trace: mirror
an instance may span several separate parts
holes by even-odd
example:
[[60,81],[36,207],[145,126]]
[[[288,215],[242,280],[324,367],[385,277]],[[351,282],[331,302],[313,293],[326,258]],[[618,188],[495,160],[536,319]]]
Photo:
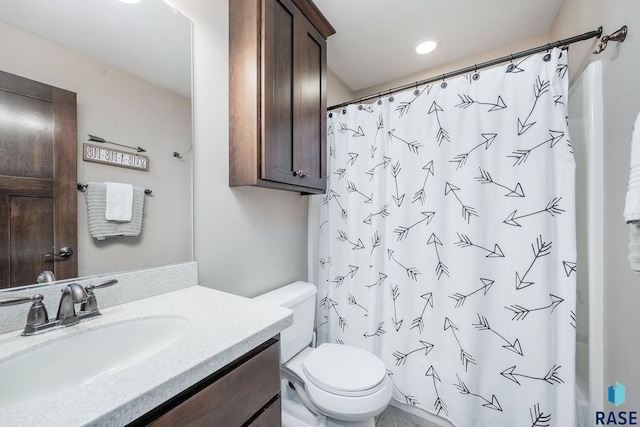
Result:
[[[92,276],[193,260],[192,198],[191,21],[163,0],[143,0],[136,5],[114,0],[0,0],[0,70],[77,93],[77,181],[84,184],[91,182],[121,182],[152,190],[145,198],[142,231],[138,237],[114,237],[99,241],[90,237],[85,193],[78,191],[78,244],[73,256],[77,256],[78,276]],[[89,133],[119,145],[103,143],[105,148],[134,153],[130,147],[142,147],[149,160],[148,171],[83,160],[83,144],[89,143]],[[40,271],[34,271],[34,284]]]

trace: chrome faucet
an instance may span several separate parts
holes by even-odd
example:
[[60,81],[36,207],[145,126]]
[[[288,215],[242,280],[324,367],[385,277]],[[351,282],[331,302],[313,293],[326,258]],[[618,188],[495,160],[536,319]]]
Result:
[[76,283],[71,283],[63,289],[56,319],[59,323],[60,326],[69,326],[77,323],[80,321],[80,317],[76,313],[75,304],[81,304],[86,302],[88,297],[85,288]]
[[[76,283],[69,284],[63,289],[56,318],[49,321],[47,312],[43,302],[43,296],[39,294],[29,297],[20,297],[0,299],[0,307],[25,303],[32,302],[26,325],[22,333],[23,336],[34,335],[49,330],[74,325],[80,322],[80,320],[101,315],[97,303],[95,295],[93,291],[100,288],[111,286],[119,282],[114,279],[95,285],[90,285],[83,287]],[[76,304],[80,304],[80,310],[76,312]]]

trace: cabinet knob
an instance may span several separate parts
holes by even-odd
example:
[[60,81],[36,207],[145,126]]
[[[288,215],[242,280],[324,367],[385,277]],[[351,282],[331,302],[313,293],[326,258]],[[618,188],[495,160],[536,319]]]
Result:
[[302,170],[297,170],[299,171],[293,171],[293,176],[297,176],[301,178],[308,176],[308,173],[306,173]]

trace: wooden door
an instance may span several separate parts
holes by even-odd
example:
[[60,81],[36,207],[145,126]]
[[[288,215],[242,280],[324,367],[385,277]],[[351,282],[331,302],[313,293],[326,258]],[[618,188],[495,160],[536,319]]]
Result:
[[58,279],[77,277],[77,255],[62,258],[54,256],[61,247],[71,247],[75,252],[77,245],[77,188],[76,177],[77,131],[76,94],[41,83],[0,71],[0,288],[12,287],[35,283],[39,272],[46,270],[52,271]]

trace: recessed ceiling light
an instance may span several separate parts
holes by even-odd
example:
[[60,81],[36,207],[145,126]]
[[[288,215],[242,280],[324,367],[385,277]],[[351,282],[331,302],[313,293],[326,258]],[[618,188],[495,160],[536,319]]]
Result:
[[431,52],[436,49],[437,46],[439,42],[440,41],[436,38],[430,38],[422,40],[416,44],[415,48],[415,52],[419,54],[426,54]]
[[121,2],[129,4],[137,4],[142,0],[118,0]]

